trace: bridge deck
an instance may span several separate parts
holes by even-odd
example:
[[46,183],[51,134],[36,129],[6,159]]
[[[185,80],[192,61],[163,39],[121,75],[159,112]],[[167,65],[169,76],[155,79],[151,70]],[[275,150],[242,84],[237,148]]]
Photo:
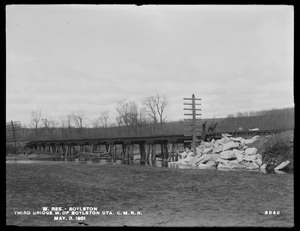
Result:
[[[114,137],[104,138],[82,139],[55,140],[41,140],[29,141],[26,146],[45,145],[82,145],[97,144],[95,145],[104,144],[131,144],[152,143],[156,144],[165,143],[183,143],[192,139],[192,136],[186,136],[183,134],[176,134],[172,135],[160,135],[154,136],[132,137]],[[221,138],[222,134],[226,133],[232,135],[232,136],[259,135],[274,134],[282,132],[291,129],[278,129],[274,130],[249,131],[222,132],[214,133],[205,135],[205,138],[216,139]],[[197,139],[202,140],[202,136],[198,134]]]

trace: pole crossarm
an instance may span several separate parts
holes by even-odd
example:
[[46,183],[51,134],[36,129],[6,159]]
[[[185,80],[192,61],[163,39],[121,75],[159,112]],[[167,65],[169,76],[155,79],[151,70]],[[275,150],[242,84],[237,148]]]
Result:
[[182,98],[185,100],[200,100],[202,99],[190,98]]
[[196,115],[194,116],[198,115],[202,115],[203,114],[198,114],[192,113],[194,114],[183,114],[186,115],[193,115],[191,116]]
[[[182,105],[194,105],[192,103],[185,103]],[[194,103],[196,104],[195,105],[202,105],[200,104]]]

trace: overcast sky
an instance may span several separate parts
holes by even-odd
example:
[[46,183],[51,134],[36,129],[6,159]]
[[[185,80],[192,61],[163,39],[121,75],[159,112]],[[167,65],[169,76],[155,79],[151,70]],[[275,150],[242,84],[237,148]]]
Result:
[[41,109],[43,116],[56,118],[74,111],[84,111],[86,124],[98,117],[101,112],[109,110],[111,115],[110,122],[114,122],[115,109],[118,102],[125,99],[141,102],[144,97],[157,94],[165,95],[168,100],[167,116],[169,121],[183,119],[183,97],[190,97],[194,93],[196,97],[202,99],[202,118],[222,117],[239,112],[276,108],[294,107],[293,81],[294,27],[294,10],[292,6],[250,6],[183,5],[171,6],[98,5],[8,5],[6,9],[6,121],[17,120],[28,125],[32,111]]

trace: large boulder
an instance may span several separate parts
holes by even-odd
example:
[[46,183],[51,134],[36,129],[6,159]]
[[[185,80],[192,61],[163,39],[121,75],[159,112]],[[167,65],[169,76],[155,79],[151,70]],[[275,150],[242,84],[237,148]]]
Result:
[[206,154],[202,156],[204,158],[200,158],[202,159],[198,162],[202,164],[203,164],[210,160],[213,160],[213,155],[211,154]]
[[248,155],[256,155],[257,151],[258,150],[254,147],[250,148],[248,148],[245,150],[245,154]]
[[189,161],[190,161],[195,157],[192,155],[188,155],[190,154],[190,152],[184,160],[189,163]]
[[230,138],[232,141],[239,142],[244,138],[240,137],[232,137]]
[[223,144],[225,144],[231,141],[231,139],[227,137],[224,137],[223,142]]
[[240,163],[236,163],[229,161],[231,162],[229,162],[225,165],[227,168],[234,169],[245,169],[248,167]]
[[211,157],[212,161],[216,162],[220,157],[220,155],[218,154],[212,154],[212,159]]
[[221,163],[225,165],[226,164],[230,161],[229,160],[225,160],[225,159],[220,158],[216,160],[217,163]]
[[284,168],[291,162],[288,160],[286,161],[281,163],[281,164],[274,168],[274,170],[279,170]]
[[255,159],[254,162],[259,166],[263,165],[262,164],[262,160],[260,159]]
[[249,146],[244,146],[242,149],[242,150],[246,150],[248,147]]
[[211,156],[211,154],[205,154],[203,155],[199,158],[197,162],[199,163],[201,161],[207,158],[210,158]]
[[238,147],[235,148],[239,150],[245,150],[243,148],[246,146],[243,146],[240,142]]
[[187,154],[188,153],[192,151],[186,147],[184,150]]
[[237,159],[233,159],[235,160],[229,160],[228,164],[229,163],[239,163]]
[[256,154],[256,158],[258,159],[262,159],[262,155],[260,154]]
[[188,165],[195,166],[198,161],[198,160],[201,156],[201,154],[199,154],[189,160],[188,163]]
[[204,149],[203,154],[207,154],[212,153],[213,149],[213,146],[212,146],[208,148],[206,148]]
[[223,145],[220,145],[218,146],[213,149],[213,153],[219,153],[223,151]]
[[259,167],[255,162],[252,162],[247,168],[247,169],[251,170],[255,170],[260,168]]
[[213,147],[213,144],[209,142],[205,142],[204,145],[205,148],[208,148]]
[[251,155],[245,154],[243,158],[243,160],[250,161],[250,162],[255,160],[256,159],[256,155]]
[[208,161],[204,164],[211,166],[216,166],[216,165],[215,161],[210,160]]
[[260,166],[260,169],[266,169],[267,165],[268,164],[264,164]]
[[223,147],[223,151],[229,150],[235,148],[239,146],[239,144],[233,141],[231,141],[229,142],[224,144]]
[[219,162],[217,166],[218,169],[223,168],[227,168],[225,163],[221,162]]
[[244,146],[245,146],[245,139],[243,137],[242,140],[240,142],[241,145]]
[[200,164],[196,167],[199,169],[214,169],[215,167],[215,165],[207,164]]
[[187,158],[194,157],[195,156],[193,152],[189,152],[186,157]]
[[224,144],[224,138],[222,138],[216,141],[216,144],[217,142],[220,146],[220,144]]
[[223,138],[227,137],[231,137],[232,135],[225,133],[223,133],[221,134]]
[[199,147],[196,147],[196,152],[198,156],[199,154],[202,155],[203,153],[203,149]]
[[245,142],[245,144],[251,144],[257,141],[260,137],[258,136],[254,136],[254,137],[250,139],[246,139]]
[[242,160],[244,161],[240,162],[242,164],[246,166],[247,167],[251,165],[252,163],[252,161]]
[[180,155],[182,159],[183,157],[183,159],[187,157],[187,152],[183,151],[185,152],[182,152]]
[[243,153],[245,152],[235,149],[233,149],[233,151],[239,163],[240,162],[243,160],[244,154]]
[[226,150],[228,151],[224,151],[220,153],[220,158],[225,159],[236,159],[236,157],[233,151],[231,150]]

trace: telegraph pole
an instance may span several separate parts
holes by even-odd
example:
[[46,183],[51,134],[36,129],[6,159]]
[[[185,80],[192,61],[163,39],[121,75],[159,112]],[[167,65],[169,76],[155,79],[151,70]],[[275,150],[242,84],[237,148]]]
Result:
[[195,117],[202,114],[197,114],[196,111],[201,111],[201,109],[197,109],[196,106],[197,105],[201,105],[200,103],[196,103],[196,100],[202,100],[200,99],[195,98],[195,96],[193,93],[192,98],[182,98],[185,100],[189,100],[192,102],[188,103],[184,103],[184,105],[189,105],[193,107],[191,108],[184,108],[184,110],[188,110],[193,112],[191,113],[183,114],[186,116],[192,116],[192,119],[184,119],[189,122],[186,123],[190,126],[192,126],[192,133],[188,133],[184,135],[187,136],[192,136],[192,141],[186,141],[192,143],[191,145],[194,155],[196,155],[196,144],[198,140],[197,139],[197,130],[196,121],[199,120]]
[[11,121],[12,130],[13,138],[15,145],[16,147],[16,137],[15,133],[14,124],[12,120]]

